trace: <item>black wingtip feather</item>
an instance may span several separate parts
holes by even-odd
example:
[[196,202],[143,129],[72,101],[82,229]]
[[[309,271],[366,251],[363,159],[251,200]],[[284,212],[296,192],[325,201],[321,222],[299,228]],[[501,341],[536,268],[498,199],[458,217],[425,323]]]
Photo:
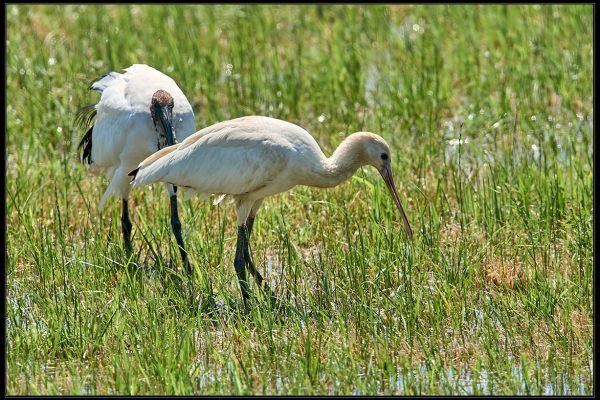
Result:
[[129,174],[127,175],[132,177],[131,181],[132,181],[136,178],[139,168],[139,167],[133,170],[128,173]]
[[75,122],[78,125],[88,129],[80,142],[78,146],[78,150],[82,151],[80,158],[80,162],[90,164],[92,163],[91,157],[92,147],[92,134],[94,125],[92,123],[97,114],[96,105],[92,104],[81,108],[78,110]]
[[91,157],[92,145],[92,138],[93,124],[83,137],[78,146],[78,149],[82,149],[82,153],[80,159],[83,164],[87,163],[88,164],[92,163]]

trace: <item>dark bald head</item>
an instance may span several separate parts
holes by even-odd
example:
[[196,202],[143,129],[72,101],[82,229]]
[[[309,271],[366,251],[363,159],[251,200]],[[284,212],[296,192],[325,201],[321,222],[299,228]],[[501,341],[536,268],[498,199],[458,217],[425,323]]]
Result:
[[167,106],[173,107],[174,103],[172,96],[166,91],[165,91],[161,89],[155,92],[152,97],[152,106],[153,108],[158,107],[169,107]]
[[152,118],[155,126],[158,130],[158,147],[161,148],[175,144],[176,140],[175,133],[172,124],[172,112],[174,105],[174,101],[171,95],[167,91],[161,90],[157,90],[153,95],[150,109]]

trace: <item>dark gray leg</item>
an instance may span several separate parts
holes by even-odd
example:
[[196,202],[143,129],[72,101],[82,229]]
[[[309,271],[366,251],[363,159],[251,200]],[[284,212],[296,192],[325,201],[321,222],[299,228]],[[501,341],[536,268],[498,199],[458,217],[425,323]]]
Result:
[[[256,268],[251,257],[249,250],[249,239],[244,251],[244,256],[247,266],[257,282],[257,283],[260,288],[263,284],[263,278]],[[248,240],[251,234],[254,222],[255,216],[251,214],[248,218],[246,223],[248,234]]]
[[244,251],[244,257],[246,265],[253,276],[259,288],[264,289],[269,295],[272,299],[276,298],[273,292],[269,287],[258,270],[257,270],[250,254],[249,247],[249,239],[252,229],[254,223],[255,215],[251,213],[246,223],[248,235],[248,239]]
[[245,255],[247,251],[248,240],[247,231],[247,225],[243,225],[238,227],[238,234],[234,264],[235,269],[238,279],[241,291],[244,304],[244,308],[247,308],[247,300],[249,297],[248,282],[247,284],[246,277],[245,266],[246,264]]
[[178,216],[177,196],[173,194],[170,198],[171,214],[171,222],[173,233],[176,239],[180,252],[183,264],[187,271],[190,276],[192,275],[192,270],[188,260],[187,253],[185,249],[183,238],[181,232],[181,223]]
[[130,255],[132,250],[131,241],[131,236],[132,224],[129,217],[128,208],[128,203],[127,199],[123,199],[122,202],[122,216],[121,214],[122,231],[124,242],[124,247],[128,258]]

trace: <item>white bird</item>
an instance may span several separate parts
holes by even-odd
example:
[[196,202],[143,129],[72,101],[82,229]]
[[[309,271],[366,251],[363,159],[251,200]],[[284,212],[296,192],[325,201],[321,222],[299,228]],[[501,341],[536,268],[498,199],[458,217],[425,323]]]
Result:
[[264,198],[288,190],[297,185],[321,187],[333,187],[348,179],[363,165],[372,165],[380,172],[402,216],[408,234],[412,239],[412,230],[402,206],[392,177],[390,150],[388,145],[382,137],[369,132],[357,132],[346,138],[329,158],[324,155],[316,141],[306,130],[289,122],[262,116],[249,116],[218,123],[198,131],[180,143],[163,149],[144,160],[137,169],[130,172],[133,187],[138,187],[162,181],[190,190],[194,193],[232,195],[237,207],[238,236],[234,264],[245,306],[249,295],[245,272],[247,266],[260,287],[264,280],[256,269],[249,254],[248,243],[257,210]]
[[[183,140],[195,132],[194,112],[186,97],[174,80],[152,67],[141,64],[134,64],[123,73],[111,72],[94,81],[89,88],[102,94],[99,103],[82,108],[79,113],[80,121],[86,128],[93,122],[79,144],[81,151],[81,162],[89,164],[90,171],[97,175],[104,172],[110,182],[99,204],[100,212],[111,195],[118,195],[122,200],[122,213],[121,218],[123,238],[127,252],[131,251],[131,223],[128,210],[128,197],[131,187],[127,173],[147,157],[160,149],[177,143],[177,139]],[[167,188],[170,196],[172,230],[179,246],[184,265],[190,269],[181,232],[181,224],[178,216],[177,205],[176,188],[169,184]]]

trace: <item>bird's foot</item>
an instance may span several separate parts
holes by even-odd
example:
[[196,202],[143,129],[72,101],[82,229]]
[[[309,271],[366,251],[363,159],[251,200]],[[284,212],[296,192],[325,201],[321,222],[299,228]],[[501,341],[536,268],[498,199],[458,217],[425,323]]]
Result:
[[189,259],[185,258],[183,262],[183,267],[189,278],[191,280],[193,277],[194,270],[192,265],[189,261]]

